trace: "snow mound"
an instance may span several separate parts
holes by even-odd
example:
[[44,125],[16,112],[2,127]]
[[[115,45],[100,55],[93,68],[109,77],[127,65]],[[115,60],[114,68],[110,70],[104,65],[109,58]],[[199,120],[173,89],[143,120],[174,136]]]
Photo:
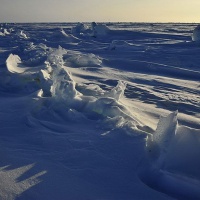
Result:
[[[16,74],[16,77],[11,78],[16,80],[21,88],[27,88],[26,84],[30,83],[36,89],[40,87],[41,91],[37,93],[39,98],[49,98],[53,109],[58,109],[57,105],[60,104],[59,109],[64,110],[72,109],[89,119],[99,121],[106,124],[109,130],[119,129],[124,130],[127,134],[134,135],[143,134],[144,132],[142,129],[143,126],[136,117],[131,114],[126,107],[120,101],[124,94],[126,87],[126,82],[119,80],[117,86],[109,91],[105,91],[98,86],[94,87],[97,88],[99,93],[98,95],[84,95],[77,89],[77,85],[68,69],[62,57],[68,55],[68,51],[59,46],[59,49],[49,49],[48,55],[44,65],[37,67],[25,67],[22,62],[19,56],[11,54],[6,61],[7,67],[9,72]],[[95,64],[99,64],[99,61],[94,54],[89,54],[87,55],[83,55],[79,57],[79,63],[81,66]],[[28,48],[35,49],[34,44],[30,44]]]
[[[122,97],[127,84],[123,81],[119,81],[116,87],[115,87],[109,92],[104,92],[104,96],[86,96],[76,89],[76,83],[73,79],[67,68],[64,64],[63,59],[63,55],[67,52],[60,47],[59,49],[53,51],[49,56],[46,63],[46,70],[41,70],[40,77],[40,82],[43,93],[41,96],[51,96],[52,98],[53,107],[59,108],[55,105],[59,104],[65,106],[60,109],[63,110],[67,110],[71,109],[81,113],[89,119],[94,120],[99,120],[103,123],[107,124],[110,129],[114,130],[116,128],[125,130],[128,134],[137,135],[145,132],[140,129],[142,125],[128,110],[124,105],[119,102]],[[108,125],[111,123],[112,127]]]
[[92,29],[92,32],[93,30],[92,36],[96,37],[99,36],[105,36],[109,33],[110,29],[105,25],[101,24],[98,24],[94,22],[93,21],[91,25]]
[[[80,41],[80,40],[71,34],[66,33],[66,31],[62,28],[60,29],[56,29],[53,33],[53,34],[48,35],[48,38],[51,40],[55,41],[59,41],[71,43],[75,43]],[[79,33],[78,32],[77,30],[75,34]]]
[[48,97],[48,96],[52,96],[51,91],[52,80],[51,79],[50,73],[47,72],[47,70],[41,70],[39,74],[40,88],[41,86],[42,92],[41,96]]
[[113,40],[109,46],[109,48],[107,49],[112,50],[119,50],[117,51],[123,50],[121,51],[128,50],[143,51],[145,50],[144,47],[138,46],[140,45],[136,45],[126,42],[128,41],[120,40]]
[[82,23],[78,23],[76,26],[71,29],[71,33],[74,34],[76,34],[86,36],[98,37],[99,36],[106,36],[109,32],[110,30],[106,25],[102,24],[98,24],[94,22],[92,22],[90,27],[87,25]]
[[200,25],[199,25],[194,29],[192,37],[192,40],[196,42],[200,42]]
[[22,63],[20,57],[17,55],[10,54],[6,61],[6,65],[9,72],[14,73],[24,73],[26,70],[26,68],[20,67],[18,67],[20,66],[18,65]]
[[[11,73],[7,75],[7,80],[4,85],[7,88],[12,87],[21,91],[22,90],[25,92],[29,92],[27,91],[33,92],[39,89],[39,84],[41,87],[40,80],[47,88],[46,81],[44,84],[43,78],[46,80],[48,79],[46,75],[44,70],[46,65],[42,62],[46,56],[46,46],[42,44],[37,46],[36,47],[33,43],[29,43],[28,46],[25,47],[24,52],[29,59],[22,62],[21,58],[18,55],[10,54],[6,61],[7,70]],[[39,63],[41,65],[34,66],[34,65]],[[44,76],[41,76],[41,73],[45,74]],[[35,54],[35,57],[32,56]]]
[[22,63],[21,58],[17,55],[10,54],[6,61],[7,70],[11,73],[5,75],[3,82],[2,80],[2,86],[3,86],[8,93],[8,91],[17,92],[30,93],[34,92],[39,89],[38,85],[39,79],[39,73],[40,69],[44,66],[34,67],[35,68],[30,67],[27,67]]
[[103,96],[108,97],[110,97],[116,99],[118,102],[120,99],[124,94],[124,92],[126,88],[126,83],[122,81],[119,80],[117,86],[115,87],[110,91],[104,94],[106,95]]
[[69,73],[64,65],[63,56],[63,54],[67,53],[67,51],[61,47],[57,48],[59,49],[54,50],[50,53],[46,62],[46,68],[45,70],[41,70],[40,77],[41,88],[43,91],[43,96],[51,96],[55,99],[59,101],[63,101],[69,106],[71,106],[78,99],[78,95],[80,94],[75,88],[76,83],[75,83],[71,77],[71,74]]
[[79,22],[76,26],[71,29],[71,33],[74,34],[78,34],[82,35],[87,34],[88,31],[90,31],[89,27],[85,24]]
[[52,64],[54,64],[59,67],[63,66],[64,62],[63,59],[63,55],[67,53],[67,50],[66,50],[60,46],[59,45],[58,49],[52,49],[48,56],[47,61]]
[[194,129],[188,127],[182,126],[178,126],[177,116],[178,112],[177,111],[170,114],[166,117],[161,117],[158,123],[157,129],[153,135],[148,136],[146,144],[146,149],[147,155],[146,160],[143,164],[139,170],[139,175],[142,181],[151,187],[155,189],[175,197],[183,199],[200,199],[200,192],[198,188],[200,187],[200,171],[199,173],[200,161],[199,159],[200,155],[200,130]]
[[34,74],[38,74],[39,70],[42,68],[44,68],[44,65],[39,66],[35,67],[30,67],[23,64],[25,63],[22,63],[21,59],[18,55],[10,54],[6,61],[6,65],[9,72],[17,74],[21,74],[23,76],[32,76]]
[[65,29],[61,29],[60,31],[63,36],[68,37],[68,34],[63,30]]
[[10,31],[9,33],[7,29],[4,29],[4,33],[5,35],[9,35],[10,33]]
[[177,125],[177,116],[178,112],[177,111],[175,112],[170,114],[166,117],[161,117],[158,123],[157,128],[154,134],[147,137],[147,152],[149,152],[149,156],[153,159],[156,165],[156,167],[160,168],[163,166],[165,159],[167,152],[168,154],[169,147],[172,141],[175,136]]
[[0,31],[0,36],[3,36],[10,35],[10,32],[6,29],[2,29],[1,33]]
[[[188,127],[184,126],[180,126],[177,130],[175,140],[174,139],[173,144],[171,147],[170,152],[167,158],[166,167],[166,169],[189,176],[200,181],[200,173],[198,169],[200,168],[200,131],[199,129],[195,129]],[[172,152],[176,152],[175,156]]]
[[94,54],[91,53],[85,54],[78,52],[73,52],[73,53],[71,56],[69,53],[68,58],[68,60],[67,58],[68,63],[72,65],[72,66],[81,67],[89,67],[100,66],[102,63],[102,59],[98,56]]
[[23,61],[26,65],[31,67],[32,66],[37,66],[43,64],[46,59],[50,49],[44,44],[43,43],[37,44],[37,45],[32,42],[31,42],[24,46],[23,50],[24,56],[24,61]]
[[111,44],[109,46],[109,50],[121,49],[122,48],[127,48],[131,45],[130,44],[123,40],[113,40]]
[[72,42],[79,42],[80,40],[76,37],[71,34],[67,34],[64,29],[61,29],[60,33],[64,36],[65,41]]
[[22,39],[28,39],[28,36],[23,32],[25,31],[21,30],[17,32],[17,36],[21,38]]
[[52,96],[59,99],[59,100],[63,99],[65,102],[70,103],[68,102],[73,103],[73,102],[78,95],[78,91],[75,88],[76,83],[75,83],[71,77],[70,73],[63,67],[63,68],[58,69],[54,69],[52,75],[51,74],[53,82],[51,89],[52,95]]

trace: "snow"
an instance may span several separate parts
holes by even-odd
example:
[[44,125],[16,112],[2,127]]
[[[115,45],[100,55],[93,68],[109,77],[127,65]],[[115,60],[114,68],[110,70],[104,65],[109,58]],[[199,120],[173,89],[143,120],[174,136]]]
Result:
[[149,154],[150,158],[154,160],[157,168],[162,168],[164,164],[163,162],[164,162],[166,155],[168,152],[169,147],[172,142],[172,141],[176,134],[177,120],[177,112],[175,112],[170,114],[166,117],[161,117],[158,123],[156,130],[153,135],[152,135],[147,138],[147,152],[149,152]]
[[100,68],[102,61],[102,59],[98,56],[95,55],[91,53],[84,54],[80,52],[73,52],[66,55],[68,58],[69,64],[77,67],[82,66],[82,67],[85,66],[85,67],[90,66],[99,66]]
[[193,41],[198,42],[200,41],[200,25],[199,25],[194,29],[193,33],[192,38]]
[[10,71],[12,73],[21,73],[25,72],[25,68],[22,68],[18,67],[18,64],[22,63],[21,62],[21,61],[20,57],[16,55],[10,54],[7,60],[6,61],[8,71]]
[[23,30],[19,30],[21,31],[18,31],[17,35],[21,38],[24,39],[28,39],[27,34],[26,36],[26,32],[25,34]]
[[86,24],[80,23],[79,22],[76,26],[71,29],[71,33],[74,34],[84,34],[86,32],[88,32],[86,31],[90,29],[89,28]]
[[136,49],[141,50],[143,49],[144,51],[143,46],[141,49],[140,46],[137,46],[129,43],[123,40],[113,40],[109,46],[110,51],[111,50],[115,50],[124,51],[129,50],[130,47],[130,49],[132,48],[136,50]]
[[6,24],[1,24],[0,63],[0,190],[0,199],[11,200],[35,199],[39,200],[94,199],[123,200],[136,199],[200,199],[200,175],[199,171],[200,165],[200,85],[199,80],[200,76],[199,45],[192,41],[197,41],[197,33],[193,34],[196,24],[100,23],[86,23]]
[[71,29],[71,33],[76,35],[95,37],[102,37],[108,35],[110,30],[109,29],[105,24],[98,24],[95,22],[93,22],[90,24],[79,23]]
[[101,36],[105,36],[109,33],[109,29],[106,25],[102,24],[97,24],[94,22],[92,22],[92,25],[91,25],[93,33],[91,34],[96,37]]
[[146,160],[149,160],[149,164],[145,163],[142,170],[139,173],[142,180],[151,187],[167,193],[177,198],[186,199],[198,199],[200,194],[199,190],[200,182],[199,180],[200,174],[198,170],[196,170],[199,166],[200,160],[196,159],[199,155],[200,151],[199,144],[200,134],[200,130],[194,129],[188,127],[182,126],[178,126],[177,116],[178,112],[170,113],[167,117],[163,117],[159,120],[157,128],[153,135],[148,136],[146,145],[147,147],[147,156]]

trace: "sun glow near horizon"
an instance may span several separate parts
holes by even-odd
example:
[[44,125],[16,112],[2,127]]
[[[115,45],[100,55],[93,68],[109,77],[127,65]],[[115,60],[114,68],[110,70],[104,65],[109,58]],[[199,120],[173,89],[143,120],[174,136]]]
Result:
[[3,22],[59,22],[98,21],[105,22],[109,21],[116,22],[193,22],[198,23],[200,20],[200,11],[199,13],[200,1],[198,0],[184,1],[178,0],[174,1],[170,0],[118,0],[113,1],[107,0],[99,1],[101,0],[81,0],[83,1],[75,0],[72,1],[68,0],[61,0],[57,1],[49,0],[36,0],[32,1],[22,0],[16,0],[14,3],[9,0],[0,0],[1,4],[0,9],[0,21]]

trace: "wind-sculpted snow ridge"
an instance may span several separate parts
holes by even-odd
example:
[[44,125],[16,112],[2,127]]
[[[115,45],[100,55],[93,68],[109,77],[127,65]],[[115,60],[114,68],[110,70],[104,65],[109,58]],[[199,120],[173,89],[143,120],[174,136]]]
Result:
[[21,64],[21,60],[20,57],[16,55],[10,54],[7,60],[6,59],[6,63],[8,71],[10,71],[12,73],[24,73],[26,70],[26,68],[20,67],[17,65]]
[[71,33],[67,33],[63,28],[59,28],[61,29],[57,29],[52,33],[54,34],[50,34],[47,36],[48,40],[55,42],[55,43],[60,42],[71,44],[77,44],[77,42],[80,42],[80,39],[76,37]]
[[171,196],[175,197],[179,199],[200,199],[200,193],[199,189],[200,185],[200,171],[199,173],[200,161],[199,159],[200,155],[200,130],[194,129],[184,126],[178,126],[177,116],[178,112],[177,111],[170,114],[166,117],[161,117],[156,130],[154,134],[148,136],[146,144],[146,152],[147,154],[143,164],[139,170],[139,175],[142,181],[154,189],[165,193]]
[[91,31],[89,27],[85,24],[79,22],[76,26],[71,29],[71,33],[73,34],[84,35]]
[[32,42],[27,43],[29,44],[24,45],[23,50],[24,57],[23,62],[26,65],[30,67],[35,67],[39,65],[43,65],[44,61],[46,60],[50,50],[46,45],[42,43],[36,44]]
[[[76,23],[53,23],[7,24],[0,24],[2,35],[0,38],[0,176],[0,200],[14,200],[35,199],[39,200],[94,199],[120,200],[141,199],[145,200],[200,199],[199,191],[200,173],[200,118],[199,95],[200,91],[199,72],[200,61],[199,56],[199,46],[191,41],[191,35],[196,25],[190,24],[105,23],[109,30],[96,23],[81,25],[72,34],[71,29]],[[21,29],[28,38],[19,36]],[[173,110],[180,110],[167,115]],[[164,116],[159,119],[160,114]]]
[[120,99],[124,94],[124,92],[126,88],[126,83],[122,81],[118,81],[118,83],[116,87],[111,90],[111,91],[106,93],[105,96],[106,97],[111,97],[117,100],[118,102]]
[[[58,49],[50,53],[47,60],[46,64],[47,66],[47,70],[41,70],[43,76],[43,80],[47,81],[47,83],[53,83],[51,84],[53,85],[49,86],[50,90],[49,93],[56,99],[63,100],[67,103],[69,104],[78,97],[79,93],[78,92],[75,88],[75,84],[76,84],[72,79],[70,74],[66,69],[64,66],[64,62],[62,57],[67,51],[61,47],[58,48]],[[47,94],[46,87],[45,89],[45,90]]]
[[[2,81],[2,84],[3,88],[11,90],[17,90],[26,92],[27,91],[32,92],[38,89],[40,84],[39,85],[40,79],[39,81],[40,71],[45,68],[44,60],[45,61],[46,60],[50,50],[47,46],[41,43],[37,45],[36,45],[32,42],[30,42],[25,45],[23,45],[23,60],[17,55],[15,55],[11,53],[6,60],[6,64],[7,70],[11,73],[7,73],[5,77],[8,77],[3,79],[7,81]],[[16,89],[12,89],[12,87],[14,88]]]
[[4,28],[3,30],[1,27],[0,32],[0,36],[3,36],[10,35],[10,32],[6,29]]
[[192,39],[192,40],[196,42],[200,42],[200,25],[199,25],[193,30]]
[[34,92],[39,89],[38,83],[39,81],[39,72],[43,67],[44,69],[44,65],[39,66],[35,67],[29,67],[25,65],[24,64],[21,60],[21,58],[17,55],[10,54],[6,61],[7,70],[11,73],[6,73],[5,76],[2,81],[2,85],[1,85],[6,91],[10,91],[10,90],[14,92],[14,91],[19,93],[22,92],[29,93]]
[[166,117],[161,117],[158,123],[157,128],[154,134],[147,137],[147,151],[149,152],[150,158],[156,159],[154,165],[155,163],[156,167],[161,168],[164,164],[164,160],[169,149],[167,148],[170,146],[171,142],[175,136],[176,129],[177,125],[177,116],[178,112],[177,111],[173,113],[172,113]]
[[25,34],[23,30],[20,30],[17,32],[17,36],[22,39],[28,39],[28,37],[26,33]]
[[98,24],[94,22],[92,22],[91,26],[92,32],[92,36],[96,37],[101,36],[105,36],[109,33],[109,29],[106,25],[100,24]]
[[[6,62],[7,64],[8,70],[13,73],[22,73],[28,70],[27,69],[31,70],[29,71],[34,71],[34,66],[37,70],[39,65],[43,65],[45,60],[47,59],[47,55],[49,54],[50,48],[48,48],[45,44],[41,43],[37,44],[37,45],[32,42],[25,43],[22,48],[21,46],[21,51],[23,52],[18,52],[23,55],[23,65],[19,56],[11,54],[11,56],[9,56],[9,60],[8,58]],[[15,63],[14,65],[14,61],[15,59]],[[35,71],[37,71],[36,69]],[[25,67],[26,66],[28,67]]]
[[[60,47],[59,49],[53,51],[48,57],[46,64],[46,70],[41,70],[40,77],[40,81],[41,87],[43,92],[41,96],[45,97],[50,97],[55,100],[54,105],[61,103],[64,105],[65,109],[74,109],[78,112],[81,113],[90,119],[104,121],[105,124],[113,124],[112,131],[114,128],[121,128],[125,130],[129,134],[136,135],[144,133],[142,129],[142,124],[134,117],[130,113],[126,107],[119,102],[124,93],[126,87],[126,83],[119,81],[117,86],[113,88],[110,92],[104,92],[103,97],[86,96],[79,92],[76,88],[76,84],[71,75],[64,64],[62,56],[67,52]],[[116,126],[113,126],[115,122]]]

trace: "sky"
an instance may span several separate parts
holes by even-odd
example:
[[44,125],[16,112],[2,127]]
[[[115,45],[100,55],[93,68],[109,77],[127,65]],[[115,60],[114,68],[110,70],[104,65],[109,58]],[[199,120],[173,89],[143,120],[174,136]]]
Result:
[[200,6],[200,0],[0,0],[0,22],[89,22],[93,21],[100,22],[191,22],[200,23],[200,14],[199,10]]

